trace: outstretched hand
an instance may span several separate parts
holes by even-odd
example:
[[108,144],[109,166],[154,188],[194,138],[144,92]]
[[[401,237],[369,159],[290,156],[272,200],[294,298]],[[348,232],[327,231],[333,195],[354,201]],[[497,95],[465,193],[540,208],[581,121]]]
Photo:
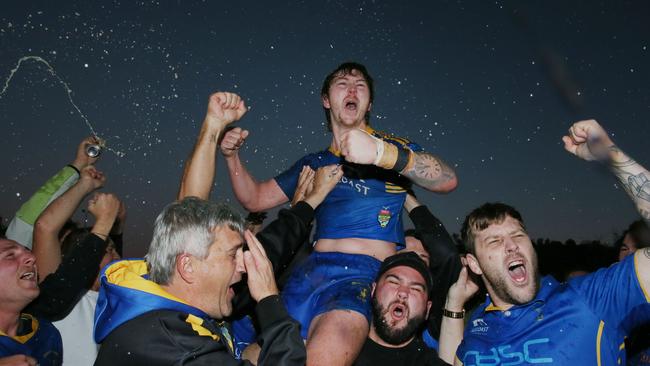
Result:
[[571,126],[567,135],[562,137],[565,149],[569,152],[584,160],[589,161],[597,160],[602,161],[608,160],[608,153],[610,148],[614,145],[604,129],[600,126],[595,119],[578,121]]
[[205,120],[212,126],[221,129],[225,128],[229,124],[240,119],[247,111],[244,101],[236,94],[228,92],[216,92],[210,96]]
[[302,169],[300,174],[298,178],[298,181],[291,204],[293,206],[300,201],[303,201],[306,195],[312,191],[315,172],[310,166],[305,165]]
[[313,175],[313,181],[311,189],[305,195],[304,201],[314,208],[321,204],[325,198],[334,188],[340,180],[343,175],[343,168],[339,165],[328,165],[319,168]]

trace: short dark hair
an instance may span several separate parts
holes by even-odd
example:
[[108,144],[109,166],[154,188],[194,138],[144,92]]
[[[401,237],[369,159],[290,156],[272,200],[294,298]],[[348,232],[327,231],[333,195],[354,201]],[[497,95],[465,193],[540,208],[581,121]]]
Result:
[[417,271],[422,276],[425,281],[427,298],[430,299],[431,293],[433,286],[433,281],[431,273],[428,266],[420,256],[413,252],[400,252],[388,257],[383,261],[376,277],[375,282],[378,283],[382,276],[390,269],[401,266],[407,266]]
[[620,248],[626,235],[629,234],[631,238],[634,242],[637,249],[641,249],[650,246],[650,229],[646,223],[642,220],[637,220],[632,223],[622,234],[619,240],[616,241],[615,246],[616,248]]
[[[374,88],[373,79],[368,72],[365,66],[356,62],[346,62],[341,64],[334,70],[326,76],[321,89],[321,97],[329,96],[329,88],[334,78],[340,75],[348,75],[353,73],[353,71],[357,71],[361,73],[366,81],[369,89],[370,103],[372,103],[374,99]],[[326,117],[328,130],[332,132],[330,109],[323,107]],[[367,125],[370,123],[370,114],[368,111],[365,116]]]
[[476,233],[485,229],[493,224],[501,224],[508,216],[519,221],[523,229],[525,229],[524,223],[520,213],[514,207],[498,202],[496,203],[486,203],[472,211],[464,220],[461,230],[461,237],[464,244],[465,248],[468,253],[475,254],[475,239]]

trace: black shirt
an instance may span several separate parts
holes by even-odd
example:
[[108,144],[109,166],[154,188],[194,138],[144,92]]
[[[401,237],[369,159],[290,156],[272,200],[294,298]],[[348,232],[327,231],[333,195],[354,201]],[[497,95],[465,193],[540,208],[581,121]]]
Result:
[[439,358],[436,351],[427,347],[422,340],[416,337],[415,339],[405,346],[400,348],[391,348],[380,345],[369,338],[367,338],[359,355],[353,366],[379,366],[384,365],[388,366],[427,365],[449,365]]

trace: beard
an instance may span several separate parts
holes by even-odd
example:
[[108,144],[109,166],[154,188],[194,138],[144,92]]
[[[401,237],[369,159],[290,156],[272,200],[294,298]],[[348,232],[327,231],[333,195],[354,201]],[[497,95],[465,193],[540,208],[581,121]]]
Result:
[[390,326],[387,322],[385,317],[388,313],[388,307],[382,307],[374,297],[372,301],[373,312],[372,310],[373,320],[373,325],[378,336],[387,343],[393,345],[399,345],[404,343],[414,337],[418,329],[424,321],[424,314],[420,314],[409,319],[404,327],[400,328]]
[[508,281],[507,275],[503,276],[496,270],[490,270],[484,271],[485,281],[490,285],[496,296],[507,304],[520,305],[530,302],[535,298],[540,286],[537,258],[535,253],[531,259],[531,266],[526,270],[530,269],[529,278],[530,284],[526,287],[530,290],[523,293],[520,291],[516,291],[512,287],[516,287]]

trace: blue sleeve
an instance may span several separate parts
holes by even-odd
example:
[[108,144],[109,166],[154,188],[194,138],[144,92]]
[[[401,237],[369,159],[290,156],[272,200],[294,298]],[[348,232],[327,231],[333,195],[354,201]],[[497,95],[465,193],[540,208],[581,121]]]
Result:
[[274,179],[278,185],[289,199],[289,202],[293,198],[297,184],[300,173],[304,165],[309,165],[307,162],[307,156],[300,159],[295,163],[287,170],[278,175]]
[[[606,322],[629,329],[647,320],[650,313],[650,299],[641,286],[637,275],[635,261],[636,255],[631,255],[619,263],[614,264],[607,268],[603,268],[592,274],[572,279],[568,284],[582,295],[583,299],[594,312]],[[637,255],[642,254],[638,251]]]

